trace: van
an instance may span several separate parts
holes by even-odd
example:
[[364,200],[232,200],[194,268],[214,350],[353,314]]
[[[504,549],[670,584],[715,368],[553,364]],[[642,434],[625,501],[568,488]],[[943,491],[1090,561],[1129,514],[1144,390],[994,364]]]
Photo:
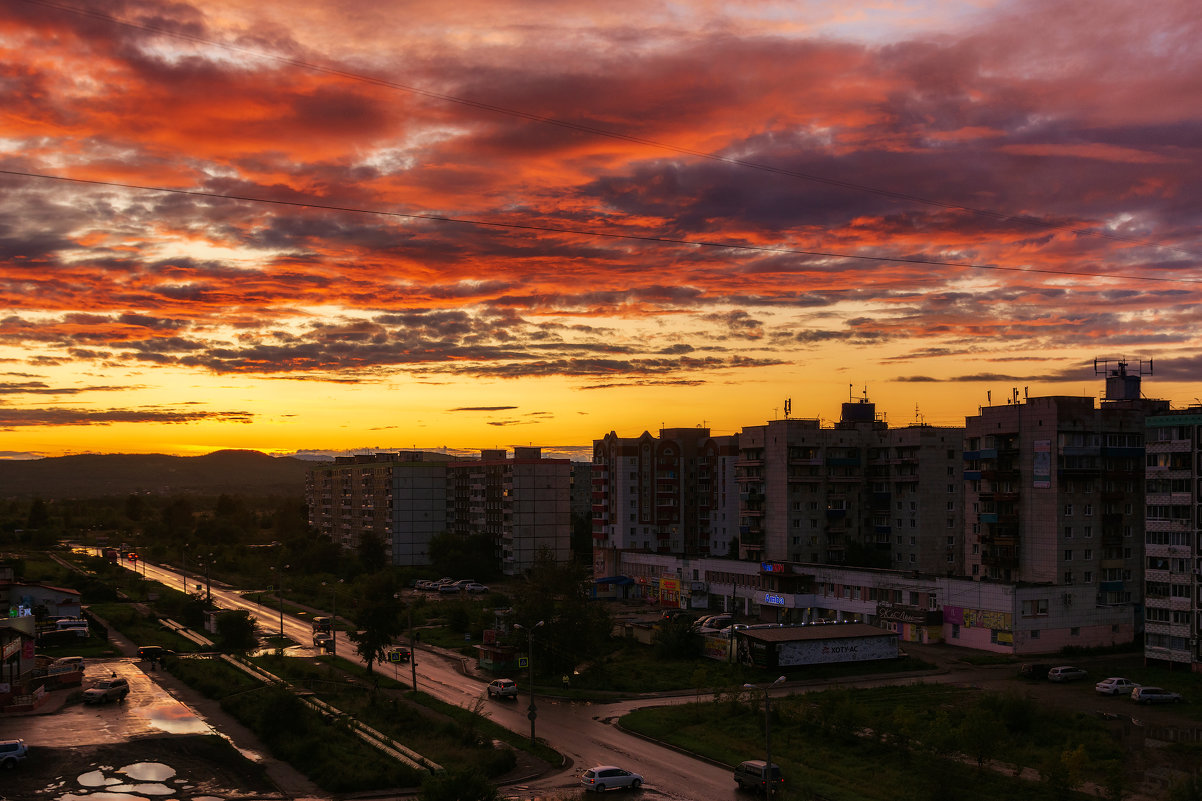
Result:
[[314,632],[324,632],[328,633],[332,631],[333,626],[331,618],[326,616],[317,616],[312,619],[312,628]]
[[735,769],[733,777],[739,789],[749,789],[767,794],[771,786],[773,794],[778,793],[784,782],[779,766],[774,763],[770,765],[765,760],[748,760],[740,763]]
[[87,621],[82,619],[61,619],[55,622],[55,632],[73,632],[77,637],[86,638],[90,636],[90,632]]

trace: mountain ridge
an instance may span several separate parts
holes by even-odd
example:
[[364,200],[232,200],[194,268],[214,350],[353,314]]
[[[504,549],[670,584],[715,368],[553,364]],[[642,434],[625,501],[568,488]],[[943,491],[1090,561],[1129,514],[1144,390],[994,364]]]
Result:
[[191,494],[202,495],[228,493],[264,495],[303,495],[306,471],[319,462],[291,457],[276,457],[254,450],[225,449],[197,456],[177,456],[162,454],[82,454],[21,461],[0,461],[0,497],[59,499],[97,497],[134,494]]

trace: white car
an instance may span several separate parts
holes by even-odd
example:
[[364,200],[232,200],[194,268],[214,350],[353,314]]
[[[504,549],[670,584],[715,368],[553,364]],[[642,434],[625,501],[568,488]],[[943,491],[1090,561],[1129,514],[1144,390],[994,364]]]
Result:
[[1110,677],[1095,684],[1095,689],[1097,693],[1105,695],[1130,695],[1134,688],[1141,686],[1125,678],[1121,677]]
[[515,680],[502,678],[491,681],[487,687],[487,695],[491,698],[516,698],[518,694],[518,688]]
[[586,770],[581,776],[581,783],[586,791],[590,790],[600,792],[616,788],[624,788],[637,789],[643,784],[643,776],[615,766],[603,765]]

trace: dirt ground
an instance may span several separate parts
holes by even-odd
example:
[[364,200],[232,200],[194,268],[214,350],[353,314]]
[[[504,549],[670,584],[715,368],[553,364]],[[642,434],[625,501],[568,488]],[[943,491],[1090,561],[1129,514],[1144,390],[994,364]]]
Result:
[[[189,799],[204,796],[239,801],[276,800],[284,798],[267,777],[263,767],[245,758],[226,741],[216,735],[170,735],[135,739],[122,743],[56,748],[32,748],[29,757],[16,768],[0,773],[0,795],[11,800],[56,799],[68,794],[93,794],[104,789],[114,790],[123,785],[128,793],[138,785],[163,785],[173,791],[168,795],[159,788],[153,795],[166,801]],[[121,769],[140,763],[161,763],[174,771],[169,777],[125,772]]]

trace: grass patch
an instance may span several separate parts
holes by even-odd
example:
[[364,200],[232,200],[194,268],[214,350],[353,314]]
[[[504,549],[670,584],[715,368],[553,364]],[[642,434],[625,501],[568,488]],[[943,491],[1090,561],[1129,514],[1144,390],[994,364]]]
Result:
[[[1047,714],[1028,699],[940,685],[915,685],[908,687],[824,691],[774,699],[771,705],[773,757],[787,777],[782,801],[819,797],[833,801],[938,801],[963,797],[963,788],[972,786],[972,797],[981,801],[1083,797],[1069,790],[1086,778],[1105,786],[1125,757],[1099,720]],[[713,702],[641,709],[622,717],[621,726],[732,766],[745,759],[763,757],[765,719],[761,695],[736,692],[718,695]],[[986,767],[991,759],[1041,770],[1048,778],[1038,785]]]
[[[365,675],[365,671],[336,658],[324,657],[319,661],[271,655],[253,659],[256,665],[294,684],[310,690],[324,701],[445,767],[468,767],[490,777],[502,775],[513,767],[515,759],[511,749],[494,747],[493,740],[499,740],[515,747],[526,747],[519,736],[487,720],[483,701],[475,708],[467,710],[421,695],[416,699],[409,693],[388,687],[405,688],[380,671],[374,672],[380,688],[347,679],[347,673],[357,678]],[[551,762],[559,757],[551,752]]]

